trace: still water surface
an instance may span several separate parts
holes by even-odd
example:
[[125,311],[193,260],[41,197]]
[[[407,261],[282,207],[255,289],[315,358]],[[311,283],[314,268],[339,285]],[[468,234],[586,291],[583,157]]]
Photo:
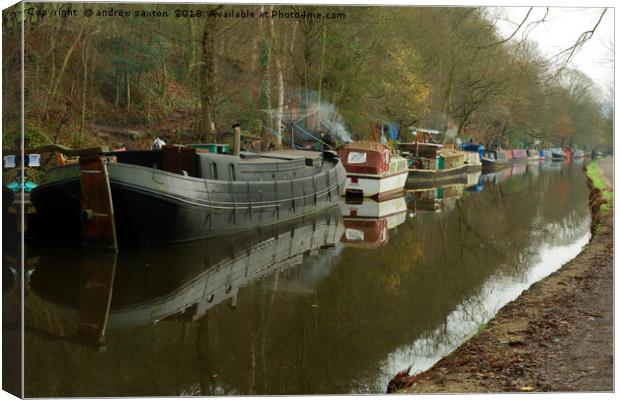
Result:
[[[412,371],[424,370],[458,346],[519,293],[575,256],[589,239],[586,179],[580,165],[553,164],[521,165],[468,182],[409,192],[402,198],[379,203],[347,204],[310,217],[240,235],[185,246],[126,249],[116,256],[95,254],[76,249],[30,246],[25,299],[25,396],[91,396],[382,393],[393,374],[413,364]],[[17,291],[5,288],[5,300]]]

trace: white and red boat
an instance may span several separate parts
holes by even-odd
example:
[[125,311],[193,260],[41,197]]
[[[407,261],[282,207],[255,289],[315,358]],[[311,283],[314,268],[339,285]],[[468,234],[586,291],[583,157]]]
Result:
[[345,196],[359,196],[368,197],[380,200],[392,197],[402,193],[407,179],[408,168],[406,159],[394,153],[383,144],[372,142],[351,142],[338,151],[340,159],[346,170],[347,174],[345,184]]

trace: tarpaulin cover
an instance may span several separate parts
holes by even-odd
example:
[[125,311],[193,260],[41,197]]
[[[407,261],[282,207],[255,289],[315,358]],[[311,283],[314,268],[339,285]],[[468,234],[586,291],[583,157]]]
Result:
[[483,156],[484,158],[484,153],[485,149],[484,145],[473,143],[463,143],[465,144],[461,144],[461,149],[465,151],[473,152],[477,152],[482,160]]
[[392,140],[397,140],[399,137],[399,124],[395,123],[388,123],[387,126],[388,133],[388,137]]
[[[345,168],[350,173],[377,174],[381,174],[388,170],[391,157],[388,148],[380,143],[370,142],[353,142],[346,145],[338,151],[339,157]],[[365,163],[358,163],[363,159],[359,154],[365,154]]]

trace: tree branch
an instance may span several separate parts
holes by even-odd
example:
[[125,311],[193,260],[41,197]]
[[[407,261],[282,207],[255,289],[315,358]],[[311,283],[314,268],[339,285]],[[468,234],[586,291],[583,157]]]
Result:
[[518,32],[529,17],[529,16],[533,9],[533,7],[530,7],[525,17],[509,37],[500,41],[493,43],[485,45],[479,46],[476,47],[479,49],[486,48],[502,44],[507,42],[515,36],[517,32]]

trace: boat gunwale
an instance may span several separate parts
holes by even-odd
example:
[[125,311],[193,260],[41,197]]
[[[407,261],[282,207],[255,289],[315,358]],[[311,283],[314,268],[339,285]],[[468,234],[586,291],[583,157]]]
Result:
[[[240,183],[244,184],[256,182],[273,182],[296,181],[300,181],[304,179],[315,178],[322,175],[327,174],[331,171],[337,169],[339,163],[344,167],[340,159],[324,159],[322,160],[333,164],[333,167],[329,168],[321,167],[322,171],[316,174],[293,179],[269,180],[235,180],[213,179],[184,175],[151,167],[147,167],[134,164],[118,162],[107,163],[106,166],[113,169],[120,168],[134,168],[140,170],[147,170],[156,173],[180,179],[194,182],[221,183]],[[67,169],[80,169],[79,164],[67,164],[69,165],[57,166],[47,170],[46,175],[54,171],[59,171]],[[54,183],[44,181],[38,186]],[[282,168],[276,171],[284,171]],[[244,173],[249,173],[246,171],[240,171]]]
[[[315,192],[302,196],[265,201],[246,202],[228,202],[208,200],[198,202],[195,199],[179,195],[171,195],[165,192],[153,190],[142,186],[127,183],[111,178],[110,181],[111,185],[115,185],[138,192],[147,193],[165,199],[171,199],[176,200],[182,203],[208,208],[226,210],[258,209],[263,208],[279,208],[281,203],[315,196],[320,197],[327,195],[340,185],[336,182],[324,190]],[[79,183],[79,177],[48,183],[43,186],[39,186],[38,191],[48,190],[54,187],[68,185],[74,183]],[[230,204],[235,205],[226,207],[220,204]]]

